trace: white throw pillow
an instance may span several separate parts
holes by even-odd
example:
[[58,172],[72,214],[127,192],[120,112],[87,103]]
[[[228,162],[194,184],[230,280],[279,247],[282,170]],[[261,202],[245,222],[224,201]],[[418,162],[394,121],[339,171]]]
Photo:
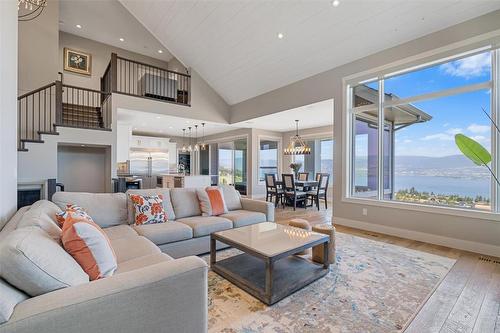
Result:
[[200,207],[203,216],[216,216],[228,213],[228,210],[225,202],[223,193],[221,188],[217,187],[207,187],[202,189],[197,189],[197,194],[200,205]]
[[7,282],[31,296],[36,296],[63,288],[83,284],[89,282],[89,276],[84,272],[80,266],[62,247],[59,243],[52,238],[43,230],[38,227],[25,227],[11,232],[8,236],[4,238],[0,244],[0,276]]
[[33,226],[36,226],[42,229],[50,235],[54,240],[59,240],[61,236],[61,229],[56,219],[56,214],[63,212],[58,206],[51,202],[46,200],[41,200],[34,203],[28,211],[24,214],[17,227],[18,229],[21,228]]

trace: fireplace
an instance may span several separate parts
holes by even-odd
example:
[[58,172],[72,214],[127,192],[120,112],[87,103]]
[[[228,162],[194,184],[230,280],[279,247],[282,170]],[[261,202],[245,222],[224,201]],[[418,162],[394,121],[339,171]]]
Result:
[[56,184],[56,179],[49,179],[47,180],[30,182],[26,182],[18,183],[17,204],[18,209],[22,207],[31,205],[35,202],[44,199],[51,200],[52,196],[55,192]]

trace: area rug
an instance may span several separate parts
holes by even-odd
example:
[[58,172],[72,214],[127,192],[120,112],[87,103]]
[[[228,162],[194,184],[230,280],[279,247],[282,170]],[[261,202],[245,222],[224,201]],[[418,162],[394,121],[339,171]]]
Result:
[[[356,333],[379,332],[400,332],[406,323],[455,263],[454,259],[426,253],[364,238],[338,232],[336,236],[337,252],[337,263],[331,266],[331,272],[324,277],[272,306],[267,306],[210,270],[208,277],[209,299],[209,332],[239,333],[270,332],[274,333],[297,332],[352,332]],[[235,249],[229,249],[218,253],[218,260],[241,253]],[[208,262],[208,256],[202,257]]]

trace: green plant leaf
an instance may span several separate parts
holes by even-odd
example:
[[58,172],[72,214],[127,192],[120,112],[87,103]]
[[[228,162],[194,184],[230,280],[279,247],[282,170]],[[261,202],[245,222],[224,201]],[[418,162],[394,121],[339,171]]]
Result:
[[479,166],[484,166],[491,162],[491,155],[481,144],[474,140],[462,134],[455,134],[455,142],[460,151],[474,163]]

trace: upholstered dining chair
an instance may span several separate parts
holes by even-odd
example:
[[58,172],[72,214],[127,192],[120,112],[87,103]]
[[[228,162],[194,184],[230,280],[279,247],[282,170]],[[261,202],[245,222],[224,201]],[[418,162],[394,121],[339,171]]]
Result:
[[299,172],[298,175],[298,180],[303,181],[307,181],[309,177],[309,173],[307,172]]
[[306,204],[307,196],[306,192],[300,191],[295,187],[295,182],[293,174],[282,174],[282,180],[285,200],[293,204],[293,209],[296,210],[297,202],[303,202],[304,208],[306,208]]
[[311,199],[316,205],[317,209],[320,210],[320,200],[324,200],[325,204],[325,209],[327,209],[327,192],[329,180],[330,175],[326,173],[319,173],[315,175],[318,182],[318,186],[316,187],[317,188],[307,192],[307,197]]
[[266,201],[273,201],[273,197],[274,198],[275,206],[276,207],[281,200],[282,205],[283,203],[283,189],[277,185],[276,180],[276,175],[274,174],[265,174],[266,192]]

